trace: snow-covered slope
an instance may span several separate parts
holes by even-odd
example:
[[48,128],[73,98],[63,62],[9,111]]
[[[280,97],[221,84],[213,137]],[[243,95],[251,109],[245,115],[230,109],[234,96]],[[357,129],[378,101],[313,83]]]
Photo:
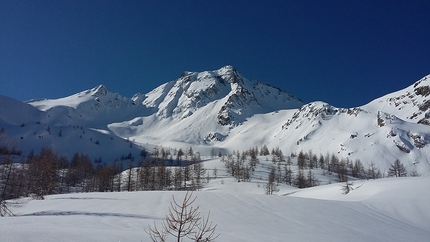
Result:
[[[226,66],[217,70],[200,72],[185,72],[176,80],[168,82],[146,94],[137,94],[130,98],[123,97],[117,93],[110,92],[102,85],[65,98],[53,100],[33,100],[28,103],[41,111],[39,111],[26,104],[19,103],[6,98],[1,98],[0,121],[8,136],[26,153],[44,145],[48,145],[70,156],[75,152],[87,152],[94,158],[102,156],[104,160],[110,161],[127,151],[137,155],[141,146],[160,146],[186,149],[191,146],[202,154],[208,154],[212,147],[225,151],[242,150],[257,146],[267,145],[270,149],[280,147],[286,153],[312,150],[316,154],[334,153],[343,158],[360,159],[365,166],[373,163],[383,171],[387,170],[395,159],[400,159],[409,171],[413,170],[425,175],[430,175],[430,136],[428,123],[430,95],[429,76],[423,78],[409,87],[377,99],[361,107],[347,109],[334,107],[327,103],[321,102],[304,103],[293,95],[261,82],[249,80],[243,76],[232,66]],[[13,112],[21,108],[7,108],[14,105],[22,105],[24,113]],[[116,149],[125,145],[131,148]]]
[[30,105],[11,98],[0,95],[0,122],[7,124],[14,125],[20,125],[24,123],[35,122],[44,119],[46,115],[41,111],[34,107]]
[[243,125],[247,119],[257,114],[268,113],[277,110],[297,108],[303,105],[302,101],[290,94],[266,84],[246,79],[231,66],[226,66],[218,70],[198,73],[185,71],[179,79],[165,84],[146,94],[143,103],[147,108],[153,110],[153,115],[140,117],[128,121],[109,125],[109,129],[121,137],[129,137],[141,143],[154,143],[175,146],[185,143],[193,145],[211,144],[224,140],[229,137],[230,131],[236,127]]
[[256,113],[267,112],[282,109],[297,108],[304,104],[302,101],[290,94],[282,91],[267,84],[248,80],[239,73],[231,66],[226,66],[218,70],[212,71],[206,71],[198,73],[194,72],[184,72],[179,79],[172,81],[161,86],[148,93],[143,103],[145,106],[153,108],[157,110],[157,116],[164,118],[184,119],[192,115],[196,111],[209,105],[213,113],[217,115],[217,122],[221,125],[227,125],[240,124],[246,118]]
[[56,99],[32,100],[27,103],[45,112],[51,118],[47,121],[52,125],[62,126],[73,125],[78,125],[93,128],[106,128],[107,124],[120,121],[132,119],[137,116],[147,115],[148,112],[145,106],[142,105],[141,101],[141,97],[138,93],[132,98],[123,97],[117,93],[110,92],[102,85],[64,98]]
[[362,107],[364,109],[376,113],[379,111],[383,111],[394,115],[406,121],[430,125],[430,75],[428,75],[408,87],[396,92],[388,94],[380,98],[376,99]]
[[[429,194],[430,184],[429,176],[419,178],[396,178],[362,182],[355,184],[355,189],[347,195],[342,195],[340,185],[334,184],[299,190],[292,194],[283,196],[271,195],[264,195],[261,187],[259,195],[246,183],[226,180],[221,185],[221,179],[213,180],[207,186],[205,191],[195,192],[196,200],[193,207],[199,206],[202,216],[210,212],[210,220],[217,225],[216,230],[220,235],[216,241],[325,241],[428,241],[430,234]],[[178,201],[183,198],[185,192],[162,192],[82,193],[46,196],[45,200],[33,200],[12,208],[17,217],[5,217],[0,220],[1,241],[104,241],[150,241],[149,237],[143,230],[154,223],[159,225],[166,215],[173,195]],[[230,191],[230,187],[243,192]]]
[[333,107],[325,103],[316,102],[305,105],[300,109],[283,125],[281,133],[283,139],[287,139],[292,146],[294,141],[298,147],[303,150],[308,150],[312,149],[316,152],[324,154],[325,149],[336,153],[340,156],[345,158],[347,157],[353,160],[360,159],[368,165],[372,162],[382,170],[387,170],[390,166],[397,158],[403,161],[409,171],[414,170],[418,170],[424,173],[428,174],[430,170],[427,153],[429,148],[430,139],[427,126],[419,124],[406,122],[395,116],[384,112],[379,112],[379,117],[385,125],[378,125],[378,113],[372,113],[361,108],[345,109]]
[[[128,114],[121,111],[127,112],[127,108],[106,104],[108,98],[102,98],[109,95],[120,98],[119,94],[113,94],[102,91],[104,88],[101,86],[85,92],[57,100],[43,100],[30,102],[32,105],[25,103],[6,97],[0,96],[0,128],[5,132],[6,136],[2,138],[1,142],[5,142],[23,151],[23,155],[27,155],[33,152],[39,152],[41,148],[45,146],[50,147],[61,156],[66,156],[70,159],[75,152],[89,154],[92,159],[97,159],[101,158],[105,162],[110,162],[121,157],[121,156],[131,154],[136,157],[139,155],[141,148],[124,139],[117,136],[106,128],[109,121],[115,121],[122,116],[129,118],[127,115],[132,115],[133,110],[128,110]],[[106,101],[98,106],[105,106],[101,112],[93,108],[92,104],[97,104],[97,99]],[[121,100],[129,100],[125,98]]]

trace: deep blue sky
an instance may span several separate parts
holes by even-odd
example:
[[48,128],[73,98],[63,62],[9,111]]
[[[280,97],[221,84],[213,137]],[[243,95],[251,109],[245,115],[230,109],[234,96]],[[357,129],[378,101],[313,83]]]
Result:
[[227,64],[232,65],[247,78],[269,83],[293,94],[307,102],[321,100],[339,107],[350,107],[362,105],[385,94],[407,87],[430,72],[430,1],[421,0],[407,1],[279,1],[163,1],[159,0],[129,1],[78,1],[44,0],[16,1],[0,0],[0,94],[24,101],[33,98],[58,98],[103,84],[110,90],[129,97],[138,92],[145,93],[164,83],[178,78],[183,71],[215,70]]

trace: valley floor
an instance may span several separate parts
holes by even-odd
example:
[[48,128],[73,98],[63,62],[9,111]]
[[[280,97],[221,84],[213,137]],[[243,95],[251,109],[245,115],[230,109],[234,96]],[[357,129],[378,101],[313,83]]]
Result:
[[[300,190],[286,186],[274,195],[264,195],[264,190],[256,183],[239,183],[229,178],[215,179],[206,185],[204,189],[193,193],[197,198],[194,205],[199,206],[203,216],[210,210],[210,218],[217,226],[216,231],[221,236],[215,241],[430,241],[430,176],[417,178],[392,178],[368,181],[355,181],[353,187],[356,188],[347,195],[342,195],[341,184],[332,184]],[[143,231],[155,222],[159,224],[166,215],[173,195],[178,201],[184,197],[184,192],[118,192],[116,193],[91,193],[69,194],[47,196],[44,200],[23,200],[23,204],[10,207],[16,216],[0,218],[0,241],[29,241],[150,241],[149,236]]]

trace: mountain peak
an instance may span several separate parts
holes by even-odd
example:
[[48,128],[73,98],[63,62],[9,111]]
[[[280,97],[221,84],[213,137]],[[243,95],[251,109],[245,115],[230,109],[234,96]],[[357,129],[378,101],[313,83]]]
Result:
[[215,72],[224,79],[228,82],[232,84],[237,83],[243,83],[243,77],[234,67],[230,65],[227,65],[221,68],[216,71]]
[[106,87],[102,84],[99,85],[91,89],[90,90],[91,95],[94,96],[106,96],[108,93],[108,91]]
[[236,70],[233,66],[229,65],[228,65],[221,67],[218,71],[232,72],[236,72]]
[[[197,72],[183,72],[180,78],[176,80],[163,85],[146,94],[143,103],[146,107],[156,108],[158,117],[170,117],[182,119],[189,117],[198,111],[217,114],[215,118],[222,126],[241,123],[248,117],[259,112],[264,112],[264,113],[286,108],[297,108],[304,104],[302,101],[290,94],[257,81],[251,81],[243,76],[231,65],[227,65],[216,70]],[[209,110],[202,111],[206,108]]]

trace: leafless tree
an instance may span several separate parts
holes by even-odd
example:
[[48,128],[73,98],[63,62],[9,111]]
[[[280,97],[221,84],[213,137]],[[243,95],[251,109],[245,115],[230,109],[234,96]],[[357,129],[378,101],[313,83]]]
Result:
[[343,183],[342,188],[343,194],[347,195],[351,190],[353,190],[352,186],[353,184],[347,180]]
[[271,169],[268,177],[268,181],[265,186],[265,194],[267,195],[271,195],[275,192],[278,192],[279,190],[276,183],[275,184],[276,176],[276,172],[275,167],[271,167]]
[[55,194],[57,186],[56,182],[57,174],[57,166],[56,168],[58,158],[56,153],[51,148],[47,147],[42,147],[40,154],[35,156],[33,161],[29,165],[30,191],[37,199],[44,199],[44,195]]
[[389,169],[388,174],[390,176],[400,177],[404,177],[407,176],[407,171],[405,167],[400,161],[399,159],[396,159],[394,163],[394,165],[393,163]]
[[220,235],[214,233],[217,225],[213,225],[209,220],[210,212],[206,218],[201,216],[199,211],[199,207],[193,207],[192,205],[195,201],[197,197],[192,197],[192,192],[187,192],[181,204],[177,202],[174,196],[172,196],[173,200],[170,204],[169,212],[162,224],[162,229],[157,228],[156,224],[154,222],[154,227],[149,226],[149,229],[145,231],[150,237],[153,242],[166,242],[169,235],[173,236],[177,242],[183,241],[183,238],[187,238],[192,241],[199,242],[207,241],[206,242],[214,241]]
[[9,148],[8,142],[3,142],[2,138],[6,134],[3,128],[0,131],[0,217],[9,216],[15,216],[9,208],[9,204],[7,200],[10,199],[17,198],[19,195],[19,188],[20,178],[17,171],[16,167],[13,162],[14,152],[16,149],[15,147]]
[[307,181],[305,176],[303,172],[303,170],[299,170],[297,175],[296,176],[294,181],[294,185],[299,188],[306,188]]
[[1,217],[8,216],[14,216],[14,214],[12,212],[9,208],[7,201],[4,200],[0,198],[0,215]]
[[6,199],[10,198],[11,193],[10,191],[13,184],[12,185],[12,180],[11,178],[14,172],[14,170],[11,156],[7,154],[7,156],[3,158],[0,164],[0,215],[1,217],[8,216],[13,216],[13,214],[9,208],[8,203]]
[[382,177],[380,170],[376,167],[375,163],[372,161],[369,166],[368,170],[367,171],[367,179],[378,179]]

